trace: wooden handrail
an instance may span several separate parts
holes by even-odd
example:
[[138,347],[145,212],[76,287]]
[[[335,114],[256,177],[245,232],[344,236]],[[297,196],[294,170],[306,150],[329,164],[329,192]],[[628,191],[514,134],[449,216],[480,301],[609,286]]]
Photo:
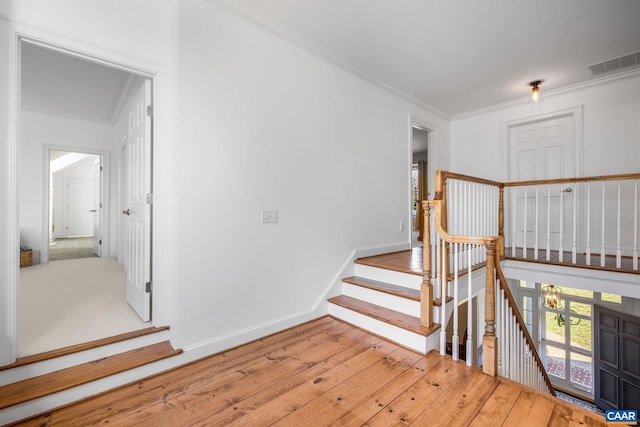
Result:
[[640,179],[640,173],[634,174],[622,174],[616,175],[596,176],[565,178],[541,180],[519,181],[502,183],[501,185],[505,187],[526,186],[560,184],[566,184],[583,182],[606,181],[618,181]]
[[555,396],[555,392],[535,345],[533,340],[530,335],[520,311],[516,308],[517,304],[507,284],[507,281],[500,267],[499,261],[499,257],[496,253],[496,258],[495,269],[498,282],[508,302],[509,307],[516,320],[519,329],[524,336],[527,343],[533,355],[537,365],[551,394]]

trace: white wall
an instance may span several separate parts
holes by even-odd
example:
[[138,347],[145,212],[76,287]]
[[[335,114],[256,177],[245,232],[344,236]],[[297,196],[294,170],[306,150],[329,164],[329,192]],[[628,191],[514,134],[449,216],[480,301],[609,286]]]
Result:
[[20,225],[21,243],[41,252],[43,242],[47,233],[43,203],[47,194],[44,184],[43,167],[49,156],[44,147],[49,146],[82,152],[86,151],[94,153],[98,151],[110,153],[113,146],[114,135],[113,126],[106,124],[27,111],[23,110],[21,114],[20,175],[19,192],[20,202]]
[[640,172],[638,160],[640,157],[639,128],[640,106],[640,75],[636,74],[635,77],[622,79],[556,94],[547,94],[543,103],[531,105],[524,103],[460,118],[454,118],[451,124],[451,167],[453,171],[500,181],[507,180],[502,174],[503,166],[501,162],[502,152],[500,129],[504,123],[581,106],[583,110],[583,145],[582,176]]
[[[202,1],[178,2],[178,81],[176,169],[178,242],[176,248],[178,283],[175,327],[178,346],[213,343],[216,339],[283,319],[304,319],[353,248],[409,243],[409,231],[399,232],[399,222],[409,218],[410,113],[438,127],[442,152],[447,153],[448,123],[297,48],[263,30]],[[260,224],[261,209],[279,210],[279,224]]]

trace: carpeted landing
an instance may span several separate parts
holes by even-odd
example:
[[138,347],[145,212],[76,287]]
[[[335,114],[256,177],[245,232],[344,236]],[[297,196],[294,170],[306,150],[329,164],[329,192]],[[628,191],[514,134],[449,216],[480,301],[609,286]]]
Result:
[[114,259],[93,257],[49,262],[48,264],[38,264],[20,269],[19,339],[18,348],[18,357],[22,357],[149,327],[149,323],[143,322],[126,302],[126,277],[122,267]]

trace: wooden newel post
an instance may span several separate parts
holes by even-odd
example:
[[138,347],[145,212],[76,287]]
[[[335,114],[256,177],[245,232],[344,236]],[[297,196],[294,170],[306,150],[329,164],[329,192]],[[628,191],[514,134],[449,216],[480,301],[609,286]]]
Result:
[[430,328],[433,323],[433,287],[431,283],[431,259],[430,216],[430,208],[427,201],[422,201],[421,203],[423,214],[422,232],[423,238],[423,279],[420,290],[420,322],[422,326]]
[[495,275],[496,249],[496,242],[493,240],[486,245],[487,251],[486,277],[485,300],[485,333],[483,339],[483,372],[492,376],[497,376],[498,345],[495,326]]

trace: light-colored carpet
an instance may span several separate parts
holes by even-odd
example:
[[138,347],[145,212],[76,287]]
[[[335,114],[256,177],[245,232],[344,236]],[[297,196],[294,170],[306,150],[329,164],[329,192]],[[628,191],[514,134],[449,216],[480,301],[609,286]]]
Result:
[[122,267],[113,258],[88,258],[54,261],[47,264],[39,264],[20,269],[19,341],[18,346],[18,357],[22,357],[107,337],[148,327],[150,324],[142,321],[126,302],[126,277]]
[[49,261],[79,258],[91,257],[95,257],[93,245],[94,241],[94,237],[77,237],[73,238],[57,238],[56,240],[49,243]]

